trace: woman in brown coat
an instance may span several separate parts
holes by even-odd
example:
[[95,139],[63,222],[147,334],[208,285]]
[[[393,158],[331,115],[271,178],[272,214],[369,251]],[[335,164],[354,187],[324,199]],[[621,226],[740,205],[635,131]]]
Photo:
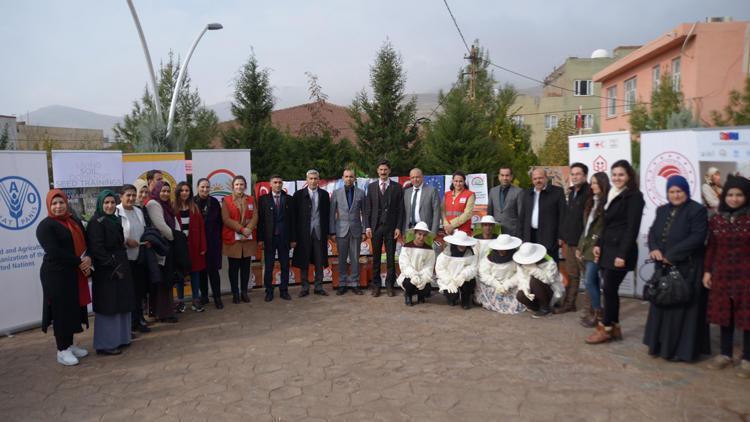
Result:
[[257,242],[255,230],[258,222],[258,218],[253,197],[245,194],[247,183],[243,176],[237,174],[232,181],[232,194],[224,198],[221,211],[223,224],[222,238],[223,246],[222,254],[227,256],[229,265],[228,274],[233,297],[233,303],[251,302],[247,292],[249,282],[251,261],[257,250]]

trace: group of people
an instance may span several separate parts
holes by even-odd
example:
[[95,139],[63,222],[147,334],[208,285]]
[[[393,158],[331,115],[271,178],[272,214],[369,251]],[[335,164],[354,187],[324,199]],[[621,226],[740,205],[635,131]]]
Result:
[[[315,169],[306,172],[306,187],[289,196],[279,175],[270,176],[271,191],[257,199],[247,193],[247,179],[239,175],[232,179],[232,193],[221,202],[210,196],[210,181],[200,178],[196,195],[187,181],[177,184],[172,201],[172,189],[157,169],[148,172],[145,179],[123,186],[118,196],[108,189],[99,194],[96,212],[85,227],[72,211],[64,192],[53,188],[47,198],[48,217],[40,223],[36,234],[45,252],[41,275],[44,292],[44,330],[53,323],[60,364],[75,365],[88,351],[74,344],[73,337],[88,321],[87,305],[92,302],[95,315],[94,348],[99,354],[119,354],[137,332],[149,332],[145,312],[160,322],[177,322],[176,313],[186,311],[184,285],[188,279],[192,290],[191,310],[201,313],[209,302],[209,285],[216,309],[223,309],[219,271],[226,255],[233,303],[247,303],[251,263],[260,241],[263,245],[265,302],[273,301],[277,286],[280,299],[289,300],[289,263],[301,269],[300,298],[312,294],[328,296],[322,284],[329,238],[338,244],[340,284],[335,294],[364,294],[359,282],[360,242],[370,238],[374,257],[370,289],[372,296],[395,296],[395,287],[402,288],[406,306],[425,302],[434,280],[449,305],[470,309],[474,303],[500,313],[515,314],[530,310],[535,318],[576,311],[581,278],[585,279],[586,302],[580,324],[596,330],[584,342],[598,344],[622,339],[619,315],[619,287],[626,275],[637,267],[637,241],[644,204],[633,167],[624,159],[612,164],[610,175],[600,171],[588,179],[588,167],[578,162],[570,166],[570,190],[552,185],[544,169],[532,170],[532,189],[515,187],[512,169],[503,166],[498,173],[499,185],[489,191],[487,215],[472,226],[475,194],[466,187],[466,174],[456,171],[442,202],[435,188],[425,184],[421,169],[410,170],[410,185],[405,188],[390,179],[391,167],[386,159],[377,163],[378,180],[359,190],[353,169],[343,170],[343,186],[330,194],[319,187],[320,175]],[[682,176],[672,176],[666,186],[669,203],[659,208],[649,235],[650,258],[656,263],[656,272],[675,266],[696,289],[689,304],[672,307],[651,306],[644,339],[650,354],[672,360],[693,361],[709,351],[707,318],[721,326],[722,351],[708,366],[719,369],[731,365],[734,327],[743,331],[743,354],[738,374],[750,377],[750,267],[750,216],[748,179],[731,176],[723,185],[718,205],[709,222],[707,208],[691,200],[689,185]],[[398,261],[401,274],[396,275],[396,242],[403,243]],[[386,273],[382,281],[380,252],[385,249]],[[562,249],[567,285],[558,269]],[[443,246],[434,240],[441,226],[445,233]],[[280,268],[279,280],[273,280],[276,260]],[[177,300],[172,297],[172,287],[177,285]]]

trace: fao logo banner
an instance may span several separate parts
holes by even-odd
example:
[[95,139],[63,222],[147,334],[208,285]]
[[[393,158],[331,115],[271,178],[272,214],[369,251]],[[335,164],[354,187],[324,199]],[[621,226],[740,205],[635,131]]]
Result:
[[41,208],[41,198],[38,190],[30,181],[24,178],[16,176],[6,176],[0,180],[0,227],[10,230],[21,230],[26,228],[33,224],[39,216]]

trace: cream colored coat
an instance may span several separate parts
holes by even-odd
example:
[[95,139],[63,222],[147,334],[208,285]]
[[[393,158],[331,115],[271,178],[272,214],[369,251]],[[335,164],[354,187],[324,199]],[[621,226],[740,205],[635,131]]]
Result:
[[402,284],[404,280],[408,278],[412,284],[420,290],[433,280],[434,276],[435,259],[435,251],[431,248],[427,249],[415,247],[402,247],[399,256],[399,261],[400,274],[396,281],[399,287],[403,288]]
[[506,263],[493,263],[486,257],[480,261],[478,277],[482,283],[495,289],[496,294],[500,294],[504,295],[514,291],[514,286],[519,283],[514,279],[517,275],[517,264],[512,260]]
[[476,255],[464,257],[451,257],[448,253],[450,246],[437,257],[435,271],[437,278],[439,288],[441,292],[456,293],[463,283],[476,277],[477,269]]
[[550,286],[553,292],[553,297],[549,305],[552,306],[562,298],[564,291],[564,287],[562,283],[562,277],[554,260],[550,259],[541,264],[517,265],[517,276],[509,280],[503,285],[508,289],[515,287],[526,295],[530,300],[534,300],[534,296],[530,290],[530,280],[532,276],[544,283]]

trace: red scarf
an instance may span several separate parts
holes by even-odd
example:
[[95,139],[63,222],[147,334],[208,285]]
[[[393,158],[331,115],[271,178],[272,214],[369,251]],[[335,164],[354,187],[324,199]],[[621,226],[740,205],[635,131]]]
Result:
[[[80,225],[73,217],[70,211],[68,198],[62,190],[58,189],[53,189],[48,192],[46,200],[46,204],[49,217],[57,221],[68,229],[72,235],[74,246],[74,252],[77,256],[81,256],[87,249],[85,237]],[[79,297],[79,302],[80,306],[85,306],[91,303],[91,299],[88,284],[88,277],[79,269],[77,269]],[[51,209],[52,200],[56,197],[60,197],[65,202],[66,212],[63,216],[56,216],[52,214]]]

